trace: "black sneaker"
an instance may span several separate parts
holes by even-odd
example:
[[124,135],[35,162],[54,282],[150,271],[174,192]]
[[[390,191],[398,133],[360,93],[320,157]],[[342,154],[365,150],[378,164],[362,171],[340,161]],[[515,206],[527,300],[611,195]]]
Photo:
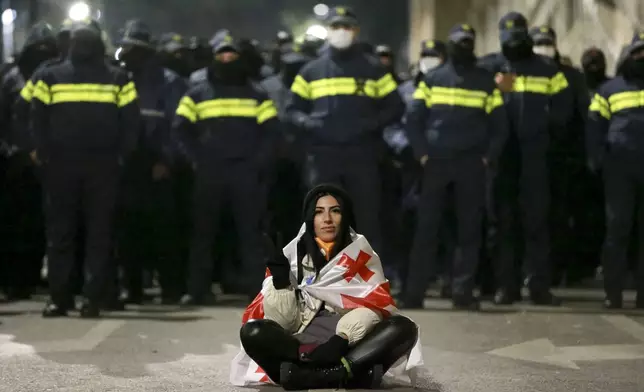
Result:
[[346,368],[342,365],[324,368],[295,364],[296,363],[283,362],[280,367],[280,384],[286,390],[332,389],[342,388],[347,385],[349,378]]
[[52,302],[48,302],[42,312],[42,317],[45,318],[57,318],[66,317],[68,316],[67,311],[67,309]]

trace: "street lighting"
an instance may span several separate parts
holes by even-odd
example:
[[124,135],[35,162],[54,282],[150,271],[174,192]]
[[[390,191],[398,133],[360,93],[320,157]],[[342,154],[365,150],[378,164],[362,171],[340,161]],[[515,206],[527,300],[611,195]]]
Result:
[[15,20],[17,14],[15,10],[11,9],[5,9],[2,13],[1,17],[3,26],[8,26],[12,25]]
[[91,12],[90,8],[88,4],[84,2],[77,2],[72,5],[69,9],[68,14],[69,18],[74,21],[81,21],[85,20],[89,17]]
[[320,25],[312,25],[307,29],[306,34],[307,35],[317,38],[321,40],[325,40],[326,39],[328,34],[328,30],[324,27]]
[[313,9],[314,13],[319,17],[323,17],[327,16],[328,12],[329,12],[329,8],[326,4],[320,3],[321,4],[317,4]]

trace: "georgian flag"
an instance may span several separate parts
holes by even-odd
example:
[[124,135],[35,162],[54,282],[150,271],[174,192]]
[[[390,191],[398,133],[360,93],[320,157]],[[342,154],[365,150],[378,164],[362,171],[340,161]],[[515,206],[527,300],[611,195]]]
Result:
[[[343,250],[322,269],[316,282],[303,282],[299,287],[304,300],[308,303],[314,298],[325,302],[333,308],[351,309],[366,307],[381,314],[385,318],[399,312],[390,293],[389,283],[384,275],[380,259],[368,242],[365,237],[352,231],[352,243]],[[230,381],[234,386],[254,386],[273,383],[264,372],[245,352],[242,347],[239,353],[233,360],[231,366]],[[410,353],[401,359],[389,369],[385,376],[387,381],[391,381],[415,384],[418,369],[423,365],[421,345],[419,338]],[[263,300],[268,285],[272,285],[272,276],[267,268],[262,290],[247,308],[242,317],[242,326],[250,319],[264,319]],[[284,254],[291,263],[291,283],[296,284],[297,266],[297,244],[307,228],[303,225],[296,238],[283,249]]]

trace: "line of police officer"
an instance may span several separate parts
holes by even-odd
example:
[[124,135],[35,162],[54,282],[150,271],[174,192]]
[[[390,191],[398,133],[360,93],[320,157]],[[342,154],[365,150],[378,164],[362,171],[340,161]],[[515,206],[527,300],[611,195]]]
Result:
[[[602,226],[578,208],[579,189],[570,189],[577,177],[587,175],[594,187],[598,181],[584,170],[583,134],[588,96],[580,73],[558,61],[555,32],[545,26],[528,31],[526,18],[513,12],[500,21],[501,52],[477,60],[474,55],[475,31],[467,24],[456,25],[446,45],[434,40],[423,43],[419,77],[399,85],[393,74],[391,49],[379,46],[374,52],[386,66],[357,43],[358,17],[347,7],[335,7],[330,12],[328,45],[318,51],[316,45],[297,47],[289,37],[279,37],[280,73],[256,85],[264,72],[251,41],[234,42],[226,30],[218,32],[210,43],[209,57],[200,50],[203,68],[191,74],[188,92],[183,48],[176,33],[162,36],[163,56],[155,56],[150,31],[141,21],[129,21],[124,30],[120,57],[128,74],[106,66],[98,24],[67,25],[61,32],[73,30],[70,52],[35,68],[58,53],[39,43],[35,66],[19,68],[26,83],[17,100],[15,82],[3,84],[4,102],[14,103],[5,109],[12,136],[25,141],[8,144],[38,165],[45,196],[51,301],[43,315],[60,317],[73,308],[71,287],[80,221],[85,226],[85,299],[80,314],[94,318],[101,308],[118,308],[115,264],[111,262],[113,214],[118,211],[117,259],[123,263],[124,302],[143,302],[143,268],[158,270],[165,303],[174,303],[183,292],[182,305],[211,304],[210,284],[213,272],[212,247],[224,206],[230,204],[240,240],[242,292],[252,296],[261,284],[261,232],[267,228],[265,209],[272,210],[282,238],[298,228],[292,205],[297,205],[303,189],[324,181],[344,185],[357,203],[357,229],[368,236],[385,261],[386,268],[404,280],[404,306],[421,307],[427,280],[441,273],[446,283],[444,293],[457,308],[479,309],[473,293],[483,237],[487,240],[483,260],[492,260],[496,288],[495,303],[506,304],[519,300],[523,277],[517,267],[523,265],[531,302],[547,306],[561,303],[549,290],[552,280],[550,257],[562,261],[579,255],[571,245],[582,224]],[[622,217],[609,228],[604,256],[608,307],[620,307],[624,259],[611,237],[623,242],[631,205],[623,188],[618,192]],[[405,241],[395,233],[397,209],[392,204],[406,194],[416,195],[417,221],[409,265],[393,262],[405,258]],[[387,198],[390,159],[383,152],[382,130],[395,160],[393,168],[411,168],[397,195]],[[605,80],[605,60],[593,49],[582,60],[591,89]],[[591,107],[607,121],[606,104],[598,96]],[[550,243],[549,221],[568,241]],[[594,128],[595,150],[601,150],[603,128]],[[42,28],[40,42],[53,43],[52,29]],[[192,205],[192,245],[187,246],[189,222],[187,205]],[[190,204],[187,199],[192,169],[195,173],[195,191]],[[175,237],[189,252],[171,246]],[[58,35],[59,48],[65,48],[65,34]],[[304,187],[296,179],[301,170],[305,173]],[[628,58],[622,68],[634,75]],[[402,118],[403,96],[409,111]],[[188,276],[183,279],[183,263],[188,263]],[[551,195],[555,205],[549,216]],[[167,64],[182,74],[163,68]],[[79,206],[85,221],[78,220]]]

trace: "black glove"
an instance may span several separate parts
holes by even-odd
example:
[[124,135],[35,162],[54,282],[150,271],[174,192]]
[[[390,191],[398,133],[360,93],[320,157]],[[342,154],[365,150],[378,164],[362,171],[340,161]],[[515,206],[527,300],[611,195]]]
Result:
[[273,286],[278,290],[287,288],[290,284],[290,264],[287,258],[283,254],[281,246],[276,246],[267,234],[264,234],[264,243],[266,255],[266,265],[270,272],[273,278]]
[[302,359],[303,361],[312,363],[316,365],[336,365],[340,363],[341,359],[349,350],[349,341],[338,335],[333,335],[327,342],[320,345],[308,354],[303,354]]

